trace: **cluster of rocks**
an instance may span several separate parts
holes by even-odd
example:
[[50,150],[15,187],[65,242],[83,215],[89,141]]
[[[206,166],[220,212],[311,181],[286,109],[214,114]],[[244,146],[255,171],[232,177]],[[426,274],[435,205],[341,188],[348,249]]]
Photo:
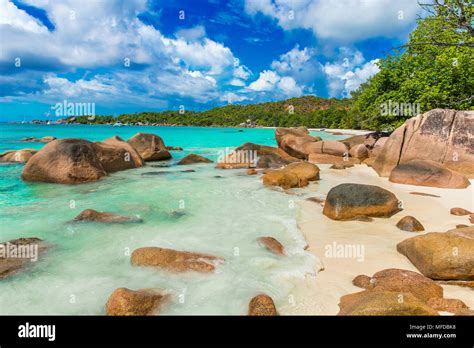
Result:
[[91,142],[86,140],[70,138],[66,139],[56,139],[52,137],[40,138],[48,143],[40,150],[27,149],[8,151],[0,155],[0,162],[11,162],[26,163],[22,173],[22,178],[27,181],[35,181],[68,184],[75,184],[95,181],[111,173],[128,169],[142,167],[147,161],[158,161],[171,159],[172,157],[169,151],[182,151],[180,147],[166,147],[162,139],[155,134],[139,133],[126,141],[117,136],[112,137],[100,142]]
[[363,163],[373,167],[376,172],[381,176],[389,177],[389,180],[396,183],[445,188],[465,188],[470,184],[468,178],[474,178],[474,141],[469,131],[474,129],[474,112],[435,109],[421,115],[411,118],[390,135],[378,132],[354,136],[341,141],[329,140],[322,140],[318,137],[312,137],[305,128],[290,129],[286,128],[278,128],[274,134],[279,147],[291,156],[317,164],[333,164],[335,169],[342,169],[354,164]]
[[458,299],[447,299],[443,297],[443,288],[434,281],[418,273],[407,270],[397,269],[386,269],[376,273],[371,277],[364,275],[359,275],[353,279],[353,284],[366,290],[346,295],[341,297],[339,305],[340,309],[338,315],[424,315],[437,316],[439,311],[463,314],[469,309],[466,304]]

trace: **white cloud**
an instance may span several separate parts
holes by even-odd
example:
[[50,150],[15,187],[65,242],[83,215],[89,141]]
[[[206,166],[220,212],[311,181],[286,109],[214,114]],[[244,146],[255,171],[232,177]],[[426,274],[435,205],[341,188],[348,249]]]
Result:
[[298,45],[291,50],[286,53],[281,55],[278,61],[273,61],[271,67],[280,73],[282,73],[301,70],[305,65],[311,58],[311,53],[309,49],[305,47],[304,49],[300,50]]
[[301,96],[302,92],[302,88],[298,86],[296,82],[292,77],[286,76],[282,77],[274,71],[270,70],[265,70],[260,73],[259,78],[248,86],[248,89],[253,91],[260,92],[275,92],[277,95],[280,94],[287,97]]
[[260,72],[259,78],[255,81],[250,84],[248,88],[251,90],[258,91],[268,91],[273,90],[276,84],[279,80],[280,79],[279,75],[274,72],[275,71],[267,70],[262,71],[264,72]]
[[238,87],[242,87],[245,86],[245,82],[239,79],[232,79],[229,83],[230,85]]
[[274,60],[270,66],[281,76],[290,76],[300,85],[307,86],[307,90],[316,83],[320,83],[323,76],[323,67],[316,56],[316,49],[307,47],[300,49],[299,45],[296,45],[293,49],[279,56],[278,60]]
[[360,85],[366,81],[371,77],[379,72],[380,70],[376,63],[378,62],[378,59],[375,59],[364,64],[363,66],[352,71],[347,72],[343,78],[345,81],[345,89],[349,92],[355,91]]
[[189,41],[191,41],[201,39],[205,37],[206,36],[206,32],[204,26],[200,25],[187,29],[184,29],[178,30],[175,34],[176,37],[179,38]]
[[[36,19],[6,0],[0,0],[0,29],[7,40],[3,40],[0,52],[0,63],[13,65],[15,58],[19,56],[25,69],[32,69],[32,63],[47,65],[49,73],[40,81],[45,89],[23,97],[28,100],[49,101],[62,95],[95,98],[104,102],[108,99],[112,101],[127,98],[133,102],[155,102],[154,98],[164,98],[170,94],[201,102],[219,98],[218,89],[224,85],[244,83],[251,73],[248,68],[241,64],[229,48],[222,44],[205,37],[205,28],[201,26],[178,31],[175,37],[166,37],[157,29],[140,21],[136,16],[146,9],[146,0],[128,1],[113,0],[84,2],[77,0],[51,1],[47,0],[37,1],[29,0],[24,2],[45,10],[55,29],[50,31]],[[54,71],[69,72],[78,69],[110,68],[109,72],[73,81],[58,77]],[[142,97],[133,97],[134,93],[141,93]],[[130,67],[126,66],[125,62],[130,62]]]
[[252,16],[259,12],[275,19],[280,26],[287,30],[302,28],[312,30],[318,38],[339,40],[343,42],[350,42],[375,37],[400,37],[405,35],[414,25],[419,7],[417,1],[413,0],[304,0],[297,1],[281,0],[269,0],[245,0],[245,11]]
[[340,96],[349,97],[351,92],[356,90],[360,85],[374,75],[379,72],[379,68],[377,65],[378,59],[376,59],[366,62],[361,52],[357,51],[351,53],[348,48],[343,47],[340,51],[340,57],[337,62],[329,63],[329,62],[324,65],[324,71],[327,77],[329,94],[332,97],[338,97]]
[[230,49],[221,44],[206,38],[201,42],[189,42],[180,38],[175,40],[162,37],[162,40],[169,54],[178,58],[191,68],[200,68],[207,69],[212,74],[221,74],[226,67],[233,67],[234,57]]
[[231,92],[227,92],[221,96],[220,99],[220,100],[229,103],[227,104],[231,104],[235,102],[242,102],[240,101],[248,100],[248,97]]
[[291,96],[300,96],[302,93],[302,88],[297,85],[295,80],[291,77],[282,77],[278,83],[278,88],[282,90],[286,95]]
[[12,3],[7,0],[0,0],[0,25],[7,25],[12,27],[18,29],[34,33],[43,33],[47,32],[47,28],[45,27],[37,20],[28,15],[25,11],[19,9]]

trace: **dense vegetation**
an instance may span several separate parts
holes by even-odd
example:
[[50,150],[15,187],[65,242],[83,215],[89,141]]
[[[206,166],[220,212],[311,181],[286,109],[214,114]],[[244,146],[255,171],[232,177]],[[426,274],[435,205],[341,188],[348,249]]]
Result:
[[169,125],[219,126],[237,126],[242,123],[254,124],[258,126],[278,126],[289,127],[294,126],[321,127],[338,127],[347,116],[350,103],[350,99],[328,99],[312,96],[299,97],[283,101],[246,105],[229,105],[201,112],[187,111],[180,113],[179,111],[145,112],[121,115],[117,118],[110,116],[98,116],[92,121],[87,117],[77,117],[75,122],[84,123],[95,123],[99,124],[112,123],[119,121],[123,123],[153,123]]
[[[379,130],[393,130],[410,117],[437,107],[456,109],[474,109],[474,30],[472,25],[474,10],[470,0],[435,0],[428,4],[421,4],[426,15],[419,19],[416,29],[411,33],[408,43],[377,63],[381,71],[363,84],[352,94],[352,98],[340,100],[308,96],[277,102],[249,105],[229,105],[202,112],[187,111],[183,114],[177,111],[147,112],[120,115],[118,121],[125,123],[148,123],[207,126],[219,125],[224,126],[237,126],[248,121],[258,126],[296,126],[338,128],[361,128]],[[118,119],[110,116],[98,116],[92,121],[86,117],[77,118],[78,123],[115,123]]]
[[[436,0],[432,3],[421,5],[428,14],[425,18],[419,19],[417,27],[411,34],[408,43],[399,49],[402,50],[379,61],[380,72],[370,79],[352,94],[353,104],[350,112],[357,117],[357,123],[360,127],[380,129],[397,127],[410,116],[410,107],[417,106],[421,113],[438,107],[461,110],[474,109],[474,36],[473,21],[474,7],[469,0]],[[402,109],[384,113],[381,107],[389,105],[406,106],[405,114]]]

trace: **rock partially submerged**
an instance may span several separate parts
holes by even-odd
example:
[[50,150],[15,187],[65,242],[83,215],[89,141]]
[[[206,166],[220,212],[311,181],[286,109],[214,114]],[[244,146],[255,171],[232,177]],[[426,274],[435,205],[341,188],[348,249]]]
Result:
[[286,252],[284,246],[276,239],[275,238],[266,236],[267,237],[260,237],[256,240],[268,250],[277,255],[284,256],[286,255]]
[[48,143],[52,141],[57,139],[56,137],[52,136],[45,136],[41,138],[34,137],[30,137],[22,139],[23,142],[35,142]]
[[214,271],[217,264],[223,261],[222,258],[206,254],[168,249],[157,247],[144,247],[135,250],[131,256],[131,262],[133,266],[137,266],[158,267],[169,271],[176,272],[196,271],[198,272],[209,273]]
[[319,180],[319,169],[316,165],[305,162],[294,162],[281,169],[267,171],[262,177],[264,185],[271,186],[279,186],[285,189],[296,187],[302,187],[307,186],[310,181]]
[[186,165],[200,163],[212,163],[214,162],[202,156],[195,154],[188,154],[188,155],[181,159],[177,164],[178,165]]
[[401,221],[400,219],[396,225],[399,229],[406,231],[413,232],[419,232],[424,231],[424,227],[423,226],[417,219],[412,216],[406,216],[401,219]]
[[95,210],[91,209],[86,209],[79,214],[74,220],[76,222],[87,221],[92,222],[115,223],[127,223],[134,222],[132,223],[142,222],[142,219],[137,217],[132,217],[120,215],[112,213],[104,212],[99,212]]
[[179,146],[166,146],[166,149],[169,151],[183,151],[183,148]]
[[170,159],[172,157],[168,150],[167,150],[162,138],[154,134],[146,133],[138,133],[131,138],[127,140],[127,143],[131,145],[138,153],[144,161],[158,161]]
[[436,162],[425,160],[413,160],[411,161],[397,165],[390,174],[389,181],[397,183],[412,185],[425,186],[441,188],[467,188],[470,184],[469,180],[463,175],[451,170]]
[[248,310],[248,316],[277,316],[278,314],[273,301],[271,297],[265,294],[259,294],[251,299]]
[[132,290],[125,288],[117,288],[111,295],[106,305],[106,314],[110,316],[145,316],[158,314],[158,311],[162,303],[169,299],[169,295],[158,289],[148,289]]
[[26,268],[37,261],[40,256],[45,252],[48,246],[44,241],[38,238],[18,238],[20,239],[11,240],[4,243],[0,243],[0,279],[9,277]]
[[78,139],[58,139],[47,144],[39,151],[28,160],[22,172],[22,178],[27,181],[35,181],[56,183],[69,184],[75,184],[96,181],[107,174],[97,155],[95,144],[86,140]]
[[260,145],[248,142],[238,147],[230,154],[218,160],[217,168],[222,169],[256,168],[279,168],[299,160],[296,158],[291,156],[284,151],[282,149],[268,146]]
[[400,242],[397,246],[397,250],[408,258],[423,275],[432,279],[449,280],[474,280],[474,226],[464,228],[454,229],[444,233],[433,232],[410,238]]
[[390,217],[401,210],[399,201],[395,195],[389,191],[377,186],[348,183],[346,184],[341,184],[331,189],[327,195],[323,211],[323,214],[334,220],[351,220],[357,217],[363,216],[370,217]]
[[0,163],[26,163],[34,154],[38,152],[37,150],[31,149],[22,149],[20,150],[15,150],[7,151],[3,153],[0,154]]
[[409,119],[400,127],[395,130],[390,136],[376,160],[373,167],[380,176],[388,176],[397,165],[406,163],[412,160],[429,160],[437,162],[448,168],[472,178],[474,174],[474,146],[472,137],[470,133],[474,127],[474,111],[462,111],[435,109]]
[[111,173],[123,170],[141,167],[144,165],[144,161],[138,153],[133,147],[118,136],[114,136],[101,142],[95,142],[96,152],[99,160],[107,173]]

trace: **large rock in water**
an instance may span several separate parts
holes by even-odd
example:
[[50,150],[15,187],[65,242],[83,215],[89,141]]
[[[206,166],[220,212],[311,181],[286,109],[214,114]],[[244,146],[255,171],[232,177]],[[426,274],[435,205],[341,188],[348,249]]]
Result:
[[135,217],[131,217],[105,212],[99,212],[95,210],[91,209],[87,209],[82,211],[79,215],[75,217],[74,221],[77,222],[85,221],[92,222],[117,223],[140,222],[142,222],[142,219]]
[[301,127],[302,128],[277,128],[275,131],[275,137],[279,148],[280,148],[288,154],[293,157],[301,159],[307,159],[310,152],[316,152],[310,150],[312,144],[322,140],[318,137],[313,137],[309,135],[309,131],[305,128]]
[[421,186],[425,186],[441,188],[467,188],[470,184],[469,180],[463,175],[444,167],[441,163],[428,160],[413,160],[411,161],[397,165],[390,174],[389,181],[396,183]]
[[175,272],[179,272],[194,271],[208,273],[214,271],[217,264],[223,261],[222,258],[206,254],[168,249],[156,247],[145,247],[134,250],[131,256],[131,262],[133,266],[139,266],[156,267]]
[[265,248],[273,253],[281,256],[285,256],[286,252],[284,246],[276,239],[272,237],[266,236],[265,237],[261,237],[257,238],[258,243],[259,243],[265,247]]
[[158,289],[150,289],[132,290],[125,288],[117,288],[111,295],[106,305],[106,314],[110,316],[145,316],[157,314],[161,304],[169,298],[169,296]]
[[96,142],[95,144],[98,158],[106,172],[110,173],[122,170],[140,167],[144,166],[144,163],[141,157],[133,147],[118,136],[114,136],[101,142]]
[[438,162],[451,169],[466,175],[470,178],[474,178],[474,139],[472,135],[474,131],[474,111],[462,111],[435,109],[409,119],[400,127],[395,130],[386,142],[376,160],[373,167],[380,176],[388,176],[394,167],[415,159],[428,160]]
[[31,149],[23,149],[19,150],[15,150],[7,151],[3,153],[0,154],[0,163],[24,163],[28,161],[36,152],[37,154],[37,150]]
[[395,291],[375,291],[368,290],[360,292],[346,295],[341,297],[339,305],[340,309],[338,315],[347,315],[352,316],[356,315],[397,316],[417,316],[422,315],[437,316],[438,312],[419,299],[411,293]]
[[56,137],[52,136],[45,136],[41,138],[31,137],[26,138],[22,139],[22,141],[27,142],[35,142],[48,143],[54,140],[56,140]]
[[261,294],[252,298],[249,304],[248,315],[251,316],[275,316],[279,314],[276,309],[273,301],[271,297],[265,294]]
[[294,162],[281,169],[271,170],[265,173],[262,178],[264,185],[271,186],[279,186],[285,189],[296,187],[303,187],[308,185],[309,181],[319,180],[319,168],[313,164],[305,162]]
[[248,142],[238,147],[230,154],[218,159],[218,163],[216,167],[222,169],[253,168],[278,168],[299,160],[296,158],[291,156],[284,151],[282,149],[268,146],[260,145]]
[[328,192],[323,210],[323,214],[334,220],[349,220],[363,216],[370,217],[389,217],[401,210],[399,201],[395,195],[389,191],[377,186],[350,183],[346,183],[334,187]]
[[449,280],[474,280],[474,226],[469,227],[454,229],[444,233],[433,232],[407,239],[401,242],[397,246],[397,250],[408,258],[423,275],[432,279]]
[[144,161],[155,161],[166,160],[171,158],[171,153],[167,150],[162,138],[154,134],[146,133],[138,133],[131,138],[126,141],[138,152],[138,154],[142,157]]
[[38,238],[20,238],[18,239],[12,240],[5,243],[0,243],[0,279],[8,277],[13,275],[19,271],[22,270],[35,263],[42,254],[47,248],[47,244],[42,240]]
[[196,154],[188,154],[188,155],[181,159],[177,164],[178,165],[186,165],[200,163],[212,163],[212,161],[207,158],[204,157]]
[[86,140],[78,139],[58,139],[47,144],[39,151],[28,160],[22,172],[22,178],[27,181],[35,181],[56,183],[69,184],[74,184],[95,181],[108,174],[97,156],[96,145]]

